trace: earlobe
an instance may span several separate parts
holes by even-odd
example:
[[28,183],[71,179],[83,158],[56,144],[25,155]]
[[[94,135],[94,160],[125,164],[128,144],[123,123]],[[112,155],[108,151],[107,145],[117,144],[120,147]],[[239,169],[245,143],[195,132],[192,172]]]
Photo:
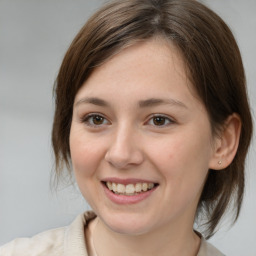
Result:
[[214,147],[213,155],[211,159],[209,167],[210,169],[219,170],[224,169],[230,165],[234,158],[236,154],[239,143],[240,136],[241,130],[241,120],[238,114],[234,113],[228,117],[222,129],[220,137],[216,138],[215,149]]

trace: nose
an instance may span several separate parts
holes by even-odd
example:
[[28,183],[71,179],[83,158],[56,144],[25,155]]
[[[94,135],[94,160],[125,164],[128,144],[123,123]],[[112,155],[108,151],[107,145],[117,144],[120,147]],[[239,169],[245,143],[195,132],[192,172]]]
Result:
[[110,145],[105,155],[105,160],[114,167],[118,169],[126,169],[139,165],[143,162],[143,153],[141,149],[140,140],[139,140],[135,131],[126,127],[121,128],[120,126],[114,133],[112,137],[111,138]]

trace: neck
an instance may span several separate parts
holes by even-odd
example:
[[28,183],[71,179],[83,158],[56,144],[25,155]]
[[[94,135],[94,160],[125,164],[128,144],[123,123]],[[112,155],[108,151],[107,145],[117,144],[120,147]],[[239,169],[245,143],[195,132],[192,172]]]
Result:
[[95,248],[94,252],[95,256],[119,256],[120,252],[124,256],[137,256],[146,255],[151,256],[155,255],[162,256],[166,255],[171,256],[178,255],[183,256],[196,256],[200,246],[200,238],[194,233],[193,229],[188,228],[184,228],[184,223],[181,225],[176,224],[170,227],[168,226],[161,227],[153,232],[139,235],[132,235],[120,234],[113,231],[103,223],[100,219],[96,218],[92,223],[92,243]]

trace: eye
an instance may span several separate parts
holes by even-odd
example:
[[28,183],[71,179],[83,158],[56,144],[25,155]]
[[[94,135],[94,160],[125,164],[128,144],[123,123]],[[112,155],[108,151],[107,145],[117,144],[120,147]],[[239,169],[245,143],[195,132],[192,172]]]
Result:
[[161,115],[156,115],[152,117],[151,117],[148,122],[148,124],[153,126],[157,126],[161,127],[162,126],[166,126],[174,123],[174,121],[168,117]]
[[82,122],[89,126],[100,126],[109,124],[109,122],[106,118],[101,115],[97,114],[89,114],[85,116],[82,120]]

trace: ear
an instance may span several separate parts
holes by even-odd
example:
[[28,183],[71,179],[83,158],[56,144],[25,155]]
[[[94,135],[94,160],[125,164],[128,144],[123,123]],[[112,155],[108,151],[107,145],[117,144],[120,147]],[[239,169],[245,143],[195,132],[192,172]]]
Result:
[[228,117],[223,126],[220,136],[216,136],[214,140],[214,145],[213,154],[209,164],[209,169],[219,170],[223,169],[229,166],[233,160],[236,154],[239,143],[240,136],[241,130],[241,120],[238,114],[234,113]]

